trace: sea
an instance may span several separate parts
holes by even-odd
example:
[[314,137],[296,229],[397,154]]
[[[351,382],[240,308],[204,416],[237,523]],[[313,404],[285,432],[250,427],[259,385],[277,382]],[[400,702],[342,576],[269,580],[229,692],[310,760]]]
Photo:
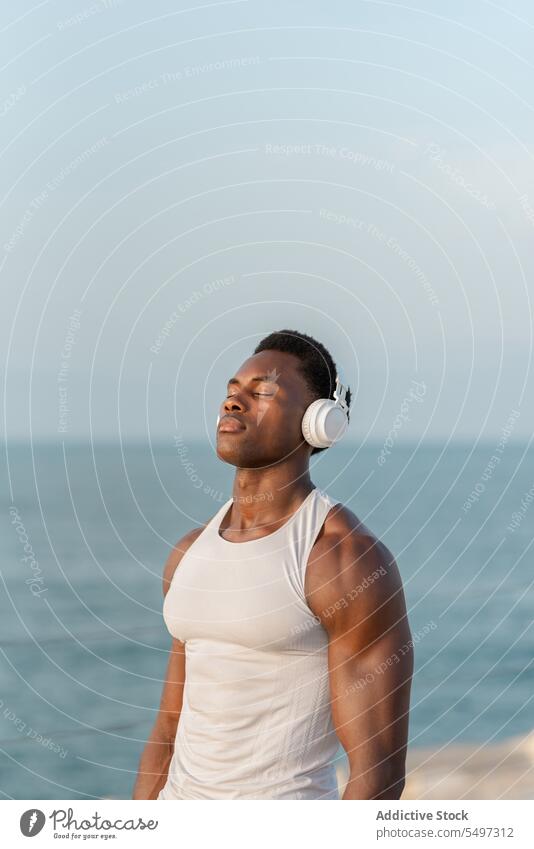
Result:
[[[0,548],[1,588],[0,647],[0,794],[7,799],[67,799],[131,798],[139,758],[157,713],[171,639],[162,620],[162,568],[171,547],[188,530],[211,517],[231,497],[234,468],[218,460],[211,444],[175,438],[157,442],[78,442],[70,440],[3,444],[0,460],[1,489]],[[534,728],[534,450],[531,445],[504,438],[493,441],[341,444],[312,458],[312,482],[352,509],[394,554],[402,576],[415,652],[409,735],[409,747],[441,747],[450,743],[493,743]]]

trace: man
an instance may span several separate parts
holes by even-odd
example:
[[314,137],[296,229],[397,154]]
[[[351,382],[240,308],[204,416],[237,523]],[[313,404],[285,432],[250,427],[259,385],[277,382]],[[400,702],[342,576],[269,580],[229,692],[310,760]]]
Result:
[[332,398],[337,367],[323,344],[298,331],[284,330],[266,336],[229,382],[217,432],[217,456],[236,468],[232,497],[208,523],[187,533],[170,552],[163,574],[164,619],[173,638],[158,716],[140,761],[133,799],[339,799],[334,763],[341,743],[348,756],[350,772],[342,799],[399,799],[404,786],[413,650],[400,574],[392,554],[353,513],[311,483],[309,457],[321,450],[303,438],[302,419],[310,404],[320,398]]

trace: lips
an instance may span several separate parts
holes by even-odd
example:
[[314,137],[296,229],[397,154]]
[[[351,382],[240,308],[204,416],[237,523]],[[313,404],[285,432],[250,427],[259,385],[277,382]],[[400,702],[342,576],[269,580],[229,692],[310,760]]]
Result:
[[218,430],[220,432],[234,433],[239,432],[245,430],[245,426],[240,420],[235,417],[230,415],[226,415],[221,419]]

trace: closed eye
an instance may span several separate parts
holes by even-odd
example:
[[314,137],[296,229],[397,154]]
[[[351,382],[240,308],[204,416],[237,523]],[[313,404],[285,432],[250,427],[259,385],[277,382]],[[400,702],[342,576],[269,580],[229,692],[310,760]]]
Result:
[[[272,393],[260,393],[256,392],[252,394],[256,396],[267,397],[274,397]],[[233,395],[228,395],[227,394],[226,399],[233,397]]]

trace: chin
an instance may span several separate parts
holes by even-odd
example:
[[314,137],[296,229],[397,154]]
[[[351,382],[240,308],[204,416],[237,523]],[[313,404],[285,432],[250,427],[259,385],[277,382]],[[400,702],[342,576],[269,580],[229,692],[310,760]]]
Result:
[[268,458],[255,451],[249,447],[225,444],[219,439],[215,450],[218,458],[225,462],[238,468],[249,469],[263,468],[277,461],[272,458]]

